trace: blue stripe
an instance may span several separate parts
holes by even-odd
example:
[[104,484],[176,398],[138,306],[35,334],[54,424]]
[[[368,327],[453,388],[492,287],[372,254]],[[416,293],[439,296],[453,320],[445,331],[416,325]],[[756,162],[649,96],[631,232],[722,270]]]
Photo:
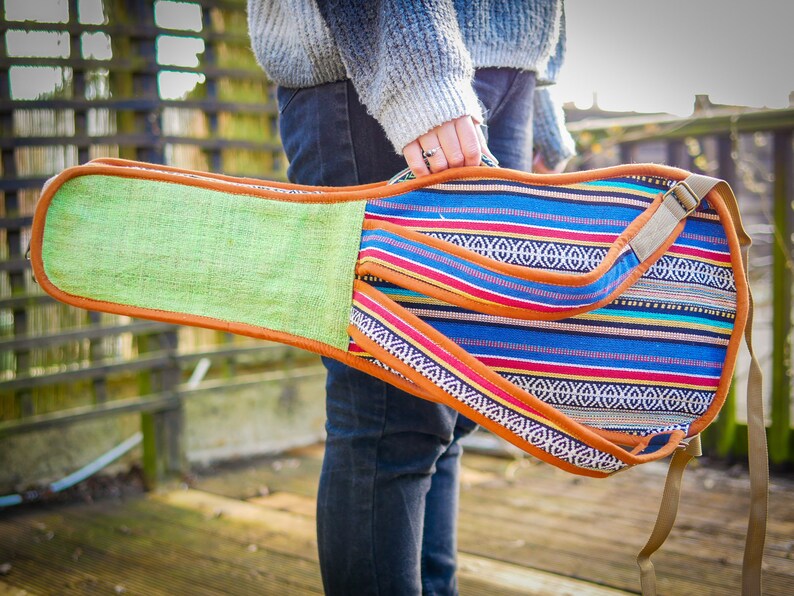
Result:
[[[604,337],[593,343],[592,338],[544,330],[506,328],[499,326],[474,325],[466,322],[443,320],[426,320],[429,324],[456,341],[464,340],[461,346],[470,353],[500,357],[510,357],[562,364],[624,368],[643,370],[701,374],[711,376],[719,376],[719,369],[704,367],[699,370],[689,364],[662,364],[632,360],[620,360],[619,356],[659,357],[684,359],[719,364],[725,360],[726,347],[710,345],[688,346],[683,350],[681,344],[654,342],[643,339]],[[504,344],[513,344],[519,346],[552,346],[573,350],[604,353],[605,358],[585,357],[569,354],[550,354],[516,348]],[[471,346],[466,344],[464,339],[488,340],[493,345],[481,346]]]
[[686,322],[698,324],[706,324],[731,331],[734,326],[733,322],[727,322],[710,319],[706,320],[702,317],[689,316],[678,314],[669,314],[645,311],[635,311],[625,310],[609,307],[593,311],[592,314],[599,314],[625,316],[654,320],[677,322]]
[[[612,233],[621,231],[643,211],[635,207],[613,204],[600,200],[593,204],[567,203],[563,214],[567,217],[589,220],[584,222],[556,221],[540,216],[560,216],[560,200],[541,197],[521,197],[518,202],[515,196],[502,193],[493,193],[486,196],[480,195],[462,196],[458,194],[445,196],[442,204],[447,207],[465,210],[458,213],[423,211],[416,210],[414,207],[438,208],[440,198],[435,193],[415,191],[402,196],[386,200],[392,204],[398,203],[399,207],[385,206],[374,200],[367,204],[367,213],[385,216],[414,217],[438,220],[457,220],[466,219],[478,221],[501,222],[543,226],[558,229],[569,229]],[[616,224],[593,223],[597,220],[617,220]],[[508,209],[523,212],[513,215],[499,212]],[[467,210],[481,209],[489,212],[483,213],[472,213]]]
[[[512,298],[520,300],[531,300],[552,306],[571,307],[596,302],[609,294],[630,271],[638,265],[637,257],[631,252],[623,253],[609,271],[596,282],[585,286],[572,287],[526,281],[518,278],[493,272],[483,267],[450,255],[434,248],[416,244],[389,232],[379,230],[364,232],[362,236],[362,248],[378,248],[386,252],[446,273],[474,286]],[[468,273],[459,268],[441,262],[449,260],[476,273]],[[386,239],[410,245],[408,248],[397,247],[389,243]],[[475,274],[491,277],[494,281],[486,281]],[[431,254],[428,256],[419,256],[417,249]],[[589,293],[594,296],[581,298]],[[554,298],[545,294],[552,293]],[[508,284],[519,287],[507,287]]]
[[614,180],[600,180],[585,182],[581,184],[590,187],[600,187],[623,188],[631,191],[635,191],[644,194],[655,196],[659,194],[659,190],[655,189],[650,189],[644,186],[639,185],[635,183],[622,182]]

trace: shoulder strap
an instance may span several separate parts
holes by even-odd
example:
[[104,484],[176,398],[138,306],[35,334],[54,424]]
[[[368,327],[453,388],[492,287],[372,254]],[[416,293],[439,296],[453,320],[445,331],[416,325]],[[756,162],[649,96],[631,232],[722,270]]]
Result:
[[[702,200],[712,189],[719,194],[730,213],[732,222],[739,241],[745,278],[747,282],[749,303],[748,314],[745,330],[745,339],[751,358],[747,390],[747,404],[750,482],[751,501],[742,572],[742,595],[747,596],[761,595],[761,568],[766,532],[769,474],[765,424],[763,410],[761,369],[752,347],[753,301],[749,285],[748,266],[748,257],[751,240],[743,227],[736,199],[728,184],[724,181],[703,175],[692,174],[682,183],[687,190]],[[693,457],[700,455],[700,437],[694,437],[684,449],[677,451],[671,462],[657,519],[648,542],[636,558],[641,571],[642,594],[647,596],[656,594],[656,582],[654,570],[650,557],[664,542],[675,520],[680,494],[681,480],[685,467]]]
[[646,544],[637,556],[637,563],[640,568],[642,595],[647,596],[652,596],[656,594],[656,578],[653,564],[650,559],[651,555],[657,551],[667,539],[676,519],[684,470],[689,462],[702,454],[700,435],[696,435],[686,443],[682,443],[673,456],[667,474],[659,512],[653,530]]

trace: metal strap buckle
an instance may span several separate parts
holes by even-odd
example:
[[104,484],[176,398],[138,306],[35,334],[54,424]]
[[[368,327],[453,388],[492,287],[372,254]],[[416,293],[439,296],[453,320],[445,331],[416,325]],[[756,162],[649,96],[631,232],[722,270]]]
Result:
[[687,439],[682,440],[678,445],[677,449],[685,452],[694,457],[698,457],[702,456],[702,448],[701,435],[697,434]]
[[700,199],[698,196],[687,183],[683,181],[679,181],[665,193],[665,200],[668,196],[672,196],[681,206],[685,211],[687,216],[694,212],[700,203]]

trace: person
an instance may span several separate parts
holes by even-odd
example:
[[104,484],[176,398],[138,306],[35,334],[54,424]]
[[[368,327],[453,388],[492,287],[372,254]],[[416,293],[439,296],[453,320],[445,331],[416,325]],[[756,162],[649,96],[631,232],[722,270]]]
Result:
[[[555,80],[565,49],[565,28],[563,0],[248,0],[248,23],[255,57],[277,87],[280,134],[289,163],[287,177],[298,184],[333,186],[364,184],[387,179],[408,165],[418,177],[456,167],[480,164],[482,153],[494,157],[502,166],[527,171],[533,167],[533,144],[537,149],[535,171],[560,171],[573,152],[573,142],[564,128],[562,110],[553,104],[546,87]],[[456,530],[460,442],[476,425],[450,408],[416,398],[362,372],[327,359],[327,438],[317,501],[318,550],[324,588],[327,594],[456,594]]]

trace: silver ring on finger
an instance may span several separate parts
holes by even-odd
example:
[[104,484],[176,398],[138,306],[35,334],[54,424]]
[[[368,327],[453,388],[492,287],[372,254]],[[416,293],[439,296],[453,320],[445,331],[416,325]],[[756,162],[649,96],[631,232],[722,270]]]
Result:
[[426,159],[431,157],[435,155],[441,148],[442,147],[438,146],[431,149],[422,151],[422,157]]

